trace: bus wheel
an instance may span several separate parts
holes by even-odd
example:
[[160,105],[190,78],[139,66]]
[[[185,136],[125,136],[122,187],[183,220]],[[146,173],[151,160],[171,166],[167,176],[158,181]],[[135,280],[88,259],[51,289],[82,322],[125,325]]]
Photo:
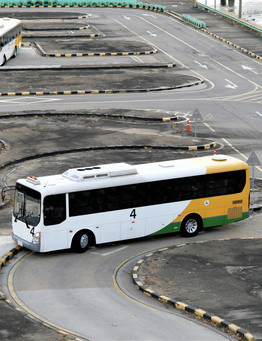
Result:
[[3,56],[2,63],[0,65],[1,66],[5,65],[6,62],[6,58],[4,54]]
[[14,54],[13,52],[12,58],[15,58],[17,55],[17,47],[15,47]]
[[74,252],[81,253],[85,252],[88,248],[90,244],[90,236],[88,232],[86,231],[79,231],[74,237],[73,239],[71,248]]
[[199,231],[201,226],[202,226],[202,222],[201,218],[197,215],[192,214],[192,215],[187,216],[183,221],[181,227],[181,235],[185,237],[192,237],[197,235]]

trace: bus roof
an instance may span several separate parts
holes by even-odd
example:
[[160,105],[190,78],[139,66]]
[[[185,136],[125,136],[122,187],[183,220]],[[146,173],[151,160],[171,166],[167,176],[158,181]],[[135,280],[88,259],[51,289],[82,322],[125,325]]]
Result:
[[244,162],[233,157],[220,155],[209,156],[152,163],[133,165],[122,163],[108,164],[89,167],[82,167],[70,169],[62,174],[42,177],[37,178],[32,176],[25,179],[19,179],[18,183],[47,195],[88,190],[125,185],[176,178],[180,178],[215,173],[227,172],[236,170],[247,169],[248,165]]
[[2,36],[13,28],[20,24],[21,24],[21,20],[12,18],[7,18],[8,17],[4,18],[0,18],[0,37]]

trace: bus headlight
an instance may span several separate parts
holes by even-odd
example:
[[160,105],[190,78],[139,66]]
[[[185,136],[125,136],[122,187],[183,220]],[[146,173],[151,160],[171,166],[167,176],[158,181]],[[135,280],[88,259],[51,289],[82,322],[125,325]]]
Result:
[[33,237],[32,242],[34,244],[40,244],[41,240],[41,232],[37,232]]

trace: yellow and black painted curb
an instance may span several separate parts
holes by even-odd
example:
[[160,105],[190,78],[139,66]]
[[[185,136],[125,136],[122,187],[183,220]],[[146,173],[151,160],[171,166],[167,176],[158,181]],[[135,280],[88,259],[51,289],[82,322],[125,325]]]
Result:
[[215,142],[210,142],[210,143],[202,145],[196,146],[198,145],[192,146],[188,146],[187,149],[188,151],[203,150],[207,150],[212,148],[216,148],[217,147],[217,143]]
[[140,145],[136,144],[132,145],[115,145],[103,146],[83,147],[71,149],[59,150],[48,152],[41,153],[29,156],[24,157],[8,162],[4,164],[0,164],[0,170],[4,169],[7,167],[31,160],[34,160],[46,157],[54,156],[59,155],[76,153],[94,151],[120,150],[127,149],[138,150],[136,149],[155,150],[180,150],[187,151],[206,150],[217,147],[217,142],[211,142],[203,145],[195,146],[175,146],[169,145],[170,146],[153,145]]
[[[137,289],[141,291],[148,296],[153,298],[176,309],[181,310],[194,315],[197,317],[209,322],[212,322],[219,327],[222,327],[247,341],[255,341],[254,336],[249,332],[238,326],[211,313],[207,312],[200,308],[196,308],[187,304],[168,297],[160,294],[154,291],[148,287],[140,280],[139,275],[139,269],[142,263],[146,261],[150,257],[170,249],[179,248],[187,245],[194,244],[209,242],[209,240],[205,241],[201,241],[190,243],[186,243],[178,245],[174,245],[154,250],[149,253],[138,260],[132,271],[132,275],[133,281]],[[219,241],[228,240],[230,239],[219,239]]]
[[[45,322],[41,317],[36,315],[35,313],[31,311],[25,310],[25,314],[27,311],[27,316],[35,322],[37,320],[42,325],[43,325],[48,328],[53,330],[55,333],[59,334],[62,338],[66,337],[70,335],[71,336],[70,340],[80,341],[82,338],[81,336],[76,334],[73,332],[64,329],[59,326],[53,324],[49,322]],[[2,269],[1,268],[7,265],[7,262],[20,252],[24,250],[22,246],[21,248],[19,245],[12,249],[5,255],[0,259],[0,270]],[[5,297],[4,293],[0,291],[0,300],[4,300],[9,305],[14,307],[14,305],[10,300]],[[16,310],[22,313],[24,311],[23,310],[15,306]],[[31,253],[28,255],[25,256],[28,257],[32,254]],[[12,292],[11,295],[13,296]]]
[[236,44],[223,38],[218,35],[213,33],[206,29],[202,29],[202,31],[215,38],[239,50],[244,53],[248,54],[248,55],[261,61],[262,61],[262,56],[260,56]]
[[28,47],[32,46],[32,44],[28,42],[24,43],[22,41],[22,46],[24,47]]
[[[179,115],[175,116],[167,117],[153,117],[148,115],[146,116],[138,116],[126,114],[125,115],[121,114],[101,113],[94,113],[96,112],[89,113],[84,110],[75,111],[56,111],[51,113],[47,111],[38,111],[34,113],[30,112],[24,112],[21,114],[14,113],[10,113],[0,114],[0,119],[10,119],[14,118],[16,119],[20,117],[26,118],[45,117],[56,117],[68,115],[76,117],[95,117],[102,118],[134,120],[144,121],[165,122],[173,122],[179,120]],[[6,150],[8,149],[8,145],[5,141],[0,139],[0,145],[2,145],[3,149]],[[144,111],[152,111],[148,109]]]
[[[41,38],[46,38],[44,39],[53,38],[62,38],[67,37],[69,36],[65,34],[55,35],[56,34],[50,35],[37,35],[37,33],[33,34],[27,34],[23,36],[25,39],[32,38],[30,39],[36,38],[34,39]],[[79,35],[75,34],[74,37],[94,38],[101,37],[101,33],[96,33],[92,34]],[[26,45],[28,44],[24,45],[22,42],[22,46],[31,46],[34,44]],[[34,45],[36,46],[36,42]],[[37,48],[40,50],[39,47]],[[43,53],[42,52],[42,51],[39,52]]]
[[[112,8],[122,8],[135,9],[146,10],[155,12],[164,13],[168,11],[164,8],[152,7],[146,3],[142,6],[136,5],[137,6],[129,5],[101,5],[90,6],[88,5],[80,5],[82,6],[76,5],[63,5],[65,6],[59,5],[47,5],[45,6],[41,5],[37,6],[33,5],[25,5],[21,6],[15,5],[6,5],[0,6],[0,8],[51,8],[89,8],[87,7],[96,8],[107,8],[105,7]],[[77,18],[80,19],[86,18],[86,16],[81,16]]]
[[0,259],[0,270],[4,267],[9,260],[13,258],[13,256],[17,254],[21,251],[22,251],[23,248],[22,247],[18,245],[19,246],[17,246],[9,251],[9,252]]
[[[155,54],[158,52],[157,49],[145,51],[138,52],[96,52],[90,53],[92,52],[86,53],[68,53],[60,54],[62,53],[52,54],[48,53],[44,51],[42,47],[37,43],[35,43],[36,48],[38,49],[43,57],[79,57],[98,56],[123,56],[136,55],[134,56],[141,55],[146,55]],[[90,37],[94,37],[98,35],[93,34],[95,35],[90,35]]]
[[179,20],[185,24],[195,28],[202,31],[203,32],[231,46],[244,53],[248,54],[248,55],[261,61],[262,61],[262,56],[260,56],[232,42],[216,34],[211,32],[206,28],[201,28],[194,24],[183,20],[181,15],[175,12],[171,11],[167,11],[164,13],[178,20]]
[[69,70],[106,70],[111,69],[109,70],[116,69],[114,70],[125,69],[148,69],[152,68],[153,69],[172,68],[176,67],[176,64],[172,63],[170,64],[137,64],[139,65],[133,64],[126,64],[128,65],[123,64],[113,65],[114,64],[96,65],[83,65],[85,64],[77,65],[62,65],[64,66],[56,65],[33,66],[17,67],[13,67],[15,66],[10,67],[6,66],[2,69],[1,68],[1,72],[16,71],[37,71],[54,70],[59,71],[64,70],[62,71]]
[[202,84],[205,81],[201,80],[196,82],[195,82],[184,85],[163,88],[163,87],[159,88],[145,89],[135,89],[105,90],[82,90],[54,91],[42,91],[30,92],[32,91],[12,92],[0,93],[0,96],[41,96],[46,95],[44,96],[55,95],[73,95],[94,94],[106,94],[127,93],[142,93],[146,92],[167,91],[181,88],[190,87]]
[[70,30],[74,31],[83,30],[87,30],[92,26],[88,25],[86,26],[79,27],[73,28],[62,28],[64,29],[58,28],[52,28],[36,29],[28,29],[24,32],[22,33],[26,33],[26,31],[36,32],[37,34],[37,32],[48,31],[63,31]]

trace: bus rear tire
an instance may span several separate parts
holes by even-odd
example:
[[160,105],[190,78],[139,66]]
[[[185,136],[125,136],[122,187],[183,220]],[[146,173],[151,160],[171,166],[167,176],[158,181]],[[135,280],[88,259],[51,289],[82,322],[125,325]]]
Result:
[[89,232],[88,234],[88,231],[79,231],[74,237],[72,241],[71,250],[77,253],[82,253],[86,251],[90,245],[91,240],[91,236]]
[[6,58],[4,54],[3,57],[1,64],[0,65],[0,66],[4,66],[6,62]]
[[191,214],[186,217],[185,218],[182,223],[181,228],[181,235],[184,237],[192,237],[197,235],[199,231],[202,227],[202,221],[201,217],[195,214]]

